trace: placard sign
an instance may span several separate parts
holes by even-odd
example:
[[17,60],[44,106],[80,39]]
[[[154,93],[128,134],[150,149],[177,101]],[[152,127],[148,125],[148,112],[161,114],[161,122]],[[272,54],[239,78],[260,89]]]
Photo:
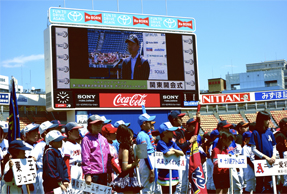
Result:
[[53,189],[54,194],[73,194],[73,191],[70,183],[67,189],[66,187],[66,191],[64,191],[60,188],[62,187],[59,187],[55,189]]
[[274,164],[272,166],[268,164],[269,163],[265,160],[255,160],[253,161],[254,165],[254,169],[255,175],[256,177],[265,176],[282,175],[286,175],[287,173],[287,159],[276,159]]
[[155,168],[162,169],[168,169],[181,170],[185,170],[186,166],[186,160],[184,156],[176,157],[178,156],[174,155],[167,157],[161,152],[155,152]]
[[36,171],[36,165],[35,161],[31,158],[27,158],[29,159],[11,159],[13,163],[14,164],[12,168],[15,181],[15,182],[17,186],[21,185],[25,185],[29,184],[36,183],[37,172]]
[[230,155],[222,154],[218,154],[218,167],[221,168],[247,168],[247,157],[242,155],[237,155],[239,156],[234,155],[228,156]]
[[89,185],[88,186],[84,180],[72,179],[71,184],[72,182],[72,188],[75,189],[83,191],[90,193],[103,194],[112,194],[112,188],[107,186],[94,183],[92,183]]

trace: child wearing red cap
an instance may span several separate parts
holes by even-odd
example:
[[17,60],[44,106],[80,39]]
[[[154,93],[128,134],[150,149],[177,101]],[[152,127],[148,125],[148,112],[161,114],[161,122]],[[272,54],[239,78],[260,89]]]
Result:
[[112,145],[114,140],[116,139],[117,133],[117,128],[116,128],[111,124],[107,124],[102,127],[102,132],[101,130],[102,135],[106,138],[109,144],[110,152],[112,159],[111,163],[112,165],[113,172],[112,173],[112,181],[117,177],[120,172],[121,174],[121,169],[119,163],[119,158],[117,150],[114,145]]

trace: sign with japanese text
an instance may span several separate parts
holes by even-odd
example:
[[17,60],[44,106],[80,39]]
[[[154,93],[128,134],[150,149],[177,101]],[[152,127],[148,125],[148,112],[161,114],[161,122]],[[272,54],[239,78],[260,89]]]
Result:
[[272,166],[268,164],[269,163],[265,160],[255,160],[253,161],[254,165],[254,169],[255,175],[256,177],[265,176],[282,175],[286,175],[287,173],[287,159],[276,159],[274,164]]
[[250,93],[235,93],[231,94],[220,94],[204,95],[200,95],[202,104],[210,104],[227,103],[232,103],[245,102],[249,102],[250,100]]
[[12,168],[15,181],[15,182],[17,186],[22,185],[31,184],[36,182],[37,173],[36,170],[36,165],[35,161],[31,158],[26,158],[28,159],[11,159],[13,163],[13,167]]
[[287,90],[282,90],[280,91],[271,91],[259,92],[255,92],[255,100],[258,101],[275,100],[287,99]]
[[167,157],[161,152],[155,152],[155,168],[162,169],[168,169],[181,170],[185,170],[186,168],[186,161],[185,156],[182,156],[178,157],[175,155],[174,155]]
[[195,32],[195,18],[176,17],[166,16],[144,15],[133,14],[129,13],[109,12],[100,11],[92,10],[86,10],[72,9],[51,7],[49,10],[49,21],[52,23],[73,24],[90,25],[96,26],[117,27],[142,28],[148,29],[171,30],[176,31],[180,31]]
[[247,168],[247,157],[242,155],[237,155],[239,156],[234,155],[228,156],[230,155],[223,154],[219,154],[218,157],[218,167],[221,168]]
[[71,180],[72,188],[75,189],[83,191],[90,193],[103,194],[112,194],[112,188],[107,186],[94,183],[92,183],[89,185],[88,186],[84,180],[74,179],[73,179]]

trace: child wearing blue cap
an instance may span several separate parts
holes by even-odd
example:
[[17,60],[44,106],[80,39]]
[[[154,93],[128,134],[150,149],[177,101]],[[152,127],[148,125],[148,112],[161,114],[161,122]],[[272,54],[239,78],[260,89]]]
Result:
[[[166,156],[174,155],[179,156],[184,156],[184,154],[182,151],[174,141],[172,141],[173,135],[173,131],[177,130],[179,128],[177,127],[173,127],[171,123],[169,122],[165,122],[160,125],[159,130],[161,140],[158,141],[157,147],[157,151],[164,152],[162,153]],[[161,185],[162,189],[162,193],[169,193],[169,170],[163,169],[159,169],[158,176],[158,184]],[[172,170],[172,193],[174,193],[176,189],[176,185],[178,184],[179,180],[178,170]]]
[[[11,159],[10,161],[5,164],[3,180],[4,180],[4,185],[2,188],[2,193],[9,193],[18,194],[27,193],[26,186],[26,185],[18,187],[15,183],[14,177],[13,173],[12,168],[14,164],[13,163]],[[15,140],[11,142],[8,150],[11,155],[12,155],[12,159],[25,159],[25,151],[27,150],[31,150],[31,148],[27,147],[22,140]],[[32,192],[33,190],[34,192],[34,188],[32,184],[28,186]]]
[[244,193],[250,193],[253,191],[255,191],[256,178],[255,177],[254,170],[254,166],[252,162],[255,158],[254,159],[254,154],[251,149],[251,145],[249,143],[252,133],[253,132],[248,131],[246,132],[244,132],[242,138],[243,143],[242,154],[243,155],[247,157],[247,161],[248,165],[247,168],[243,168],[244,175],[244,179],[246,183],[246,188],[244,189]]

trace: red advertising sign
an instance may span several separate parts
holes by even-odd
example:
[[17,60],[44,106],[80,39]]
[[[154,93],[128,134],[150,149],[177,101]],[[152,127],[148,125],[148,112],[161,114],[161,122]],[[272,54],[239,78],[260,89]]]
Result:
[[221,94],[205,95],[201,95],[202,100],[201,100],[203,104],[220,103],[233,103],[242,102],[246,102],[250,101],[250,94],[248,93],[237,93],[233,94]]
[[85,22],[90,21],[97,21],[101,23],[102,23],[102,14],[94,15],[92,15],[85,13]]
[[133,25],[140,24],[146,24],[144,25],[149,26],[149,18],[148,17],[146,18],[138,18],[133,16]]
[[188,22],[183,21],[179,20],[178,21],[178,28],[185,27],[189,27],[187,28],[193,29],[192,20]]
[[99,95],[100,107],[126,107],[124,108],[131,107],[135,108],[137,107],[141,107],[142,103],[144,103],[146,108],[147,107],[160,107],[160,94],[146,94],[140,93],[142,94],[132,93],[119,93],[121,94],[115,93],[100,93]]
[[66,108],[68,106],[65,104],[55,104],[55,107],[58,108]]

